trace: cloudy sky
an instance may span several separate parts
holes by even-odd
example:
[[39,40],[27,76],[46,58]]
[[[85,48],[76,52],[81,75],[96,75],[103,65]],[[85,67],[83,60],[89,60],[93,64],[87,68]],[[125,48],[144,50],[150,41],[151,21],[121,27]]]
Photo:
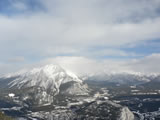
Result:
[[149,73],[154,72],[160,72],[160,0],[0,0],[0,75],[9,72],[13,72],[25,67],[48,63],[59,64],[72,70],[78,73],[86,72],[109,71],[129,71]]

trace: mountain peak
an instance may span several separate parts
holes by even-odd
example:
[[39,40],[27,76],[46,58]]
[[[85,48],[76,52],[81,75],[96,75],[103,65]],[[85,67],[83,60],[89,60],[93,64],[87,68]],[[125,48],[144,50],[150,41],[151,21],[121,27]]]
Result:
[[38,72],[42,71],[46,73],[58,72],[63,71],[65,70],[61,67],[62,66],[52,64],[50,64],[40,67],[34,68],[28,71],[29,72],[33,74],[37,73]]
[[55,77],[53,75],[57,73],[57,74],[60,73],[64,73],[65,71],[61,66],[52,64],[48,64],[50,65],[41,66],[43,67],[34,68],[31,70],[26,72],[26,74],[34,74],[32,75],[41,73],[42,75],[42,73],[46,75],[46,76],[50,78],[51,77]]
[[18,87],[19,89],[23,87],[23,88],[37,86],[41,87],[47,90],[47,89],[51,89],[51,90],[55,91],[59,90],[60,85],[65,83],[72,82],[76,82],[81,84],[82,82],[75,74],[69,71],[64,69],[60,66],[58,65],[50,64],[42,67],[36,68],[33,69],[24,73],[18,75],[16,79],[9,83],[10,87]]
[[58,65],[50,64],[49,65],[45,65],[42,69],[47,72],[52,72],[50,71],[55,72],[64,71],[62,67]]
[[[7,81],[6,86],[14,89],[17,90],[19,89],[24,92],[21,97],[25,99],[26,100],[31,98],[37,102],[34,103],[39,104],[52,103],[55,95],[88,95],[89,91],[88,86],[82,82],[82,80],[78,78],[75,74],[68,70],[66,70],[60,66],[58,65],[51,64],[31,69],[21,73],[21,72],[16,73],[1,79]],[[27,98],[25,97],[28,96]]]

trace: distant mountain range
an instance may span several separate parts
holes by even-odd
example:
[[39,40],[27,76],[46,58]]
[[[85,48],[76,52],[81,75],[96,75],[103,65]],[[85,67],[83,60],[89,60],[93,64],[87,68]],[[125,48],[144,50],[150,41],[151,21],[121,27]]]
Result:
[[[79,76],[78,76],[72,72],[61,67],[62,66],[50,64],[42,67],[36,68],[23,72],[19,72],[5,75],[1,77],[0,78],[0,85],[1,89],[2,87],[6,88],[7,87],[12,88],[25,89],[23,88],[37,87],[41,88],[47,91],[48,92],[53,92],[49,94],[55,95],[61,93],[67,92],[69,94],[88,94],[89,90],[88,86],[84,83],[89,81],[91,82],[95,81],[101,83],[102,81],[106,83],[122,84],[135,85],[147,83],[155,81],[159,82],[160,80],[160,75],[158,74],[150,74],[132,73],[128,72],[110,73],[96,73],[91,75]],[[66,90],[64,92],[62,88]]]
[[[74,71],[67,70],[58,65],[50,64],[42,67],[34,68],[30,70],[22,71],[24,70],[15,73],[11,73],[1,76],[0,75],[0,79],[9,79],[17,77],[17,79],[9,85],[20,87],[25,86],[24,83],[28,82],[27,86],[33,86],[36,84],[40,84],[37,86],[41,86],[46,88],[48,85],[46,84],[51,84],[48,82],[52,82],[56,84],[52,85],[52,86],[59,87],[60,83],[67,83],[65,82],[72,81],[81,82],[87,80],[107,81],[110,82],[126,83],[141,82],[148,82],[156,79],[156,80],[160,78],[160,74],[155,73],[147,74],[142,73],[138,72],[112,72],[108,73],[104,72],[94,73],[86,75],[78,75],[74,74]],[[44,85],[42,78],[43,80],[43,78],[47,80]],[[16,83],[20,81],[22,82],[18,83]],[[56,79],[59,79],[57,82]],[[33,81],[34,78],[34,83]],[[59,83],[57,83],[58,81]]]

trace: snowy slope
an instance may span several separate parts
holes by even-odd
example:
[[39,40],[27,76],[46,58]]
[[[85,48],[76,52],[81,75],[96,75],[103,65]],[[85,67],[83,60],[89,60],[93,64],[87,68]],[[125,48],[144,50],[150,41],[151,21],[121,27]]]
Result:
[[[19,89],[24,88],[26,88],[36,86],[43,88],[48,91],[51,91],[56,93],[57,94],[59,93],[59,89],[61,85],[69,82],[73,82],[77,84],[79,85],[77,86],[82,86],[81,90],[82,89],[83,91],[83,85],[82,80],[81,80],[73,73],[69,71],[64,69],[61,67],[57,65],[54,65],[50,64],[52,65],[47,65],[39,68],[35,68],[31,70],[21,74],[18,74],[17,78],[9,83],[10,88],[15,88],[15,87]],[[13,75],[16,76],[16,75],[17,74]],[[79,88],[76,89],[79,90]],[[9,76],[12,77],[14,76]]]
[[156,79],[159,76],[157,75],[147,75],[139,73],[140,74],[134,73],[130,73],[125,72],[121,73],[100,73],[94,74],[87,76],[82,77],[83,80],[98,81],[103,81],[115,83],[124,84],[133,84],[146,83]]

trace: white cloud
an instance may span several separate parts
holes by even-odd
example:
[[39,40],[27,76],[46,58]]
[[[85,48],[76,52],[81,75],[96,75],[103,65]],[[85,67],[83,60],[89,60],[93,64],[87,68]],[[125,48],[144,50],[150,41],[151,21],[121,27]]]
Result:
[[16,57],[8,59],[7,61],[11,63],[23,63],[25,60],[25,58],[21,56],[16,56]]
[[80,24],[82,25],[74,24],[65,24],[65,21],[57,19],[54,19],[54,17],[51,17],[40,14],[40,15],[28,18],[24,17],[20,18],[11,18],[0,16],[0,34],[1,38],[0,40],[1,44],[0,45],[1,49],[5,49],[4,47],[8,46],[8,50],[12,50],[16,52],[20,52],[18,50],[31,52],[34,54],[40,54],[45,55],[49,52],[55,55],[57,50],[60,54],[64,52],[69,51],[68,53],[73,52],[73,51],[79,53],[83,49],[91,48],[95,46],[101,46],[112,47],[123,46],[137,42],[147,40],[155,39],[160,37],[160,32],[159,34],[160,28],[160,19],[158,18],[153,20],[145,21],[141,23],[137,23],[113,24],[86,24],[88,25]]
[[28,10],[28,8],[26,4],[22,1],[16,1],[12,2],[10,9],[15,9],[19,11],[24,11]]
[[128,68],[136,72],[149,73],[160,73],[160,63],[159,65],[160,58],[160,54],[153,54],[148,56],[147,56],[141,59],[137,59],[133,60],[129,63],[127,63]]
[[156,1],[158,0],[140,0],[142,1],[136,0],[132,1],[124,0],[80,0],[67,0],[69,1],[63,0],[47,0],[45,1],[41,0],[43,4],[45,4],[48,9],[49,12],[60,17],[65,18],[75,23],[91,23],[96,22],[100,23],[104,23],[120,21],[128,21],[128,20],[132,21],[137,19],[139,20],[153,16],[155,16],[157,15],[156,11],[159,7],[159,2]]
[[[158,12],[160,4],[158,0],[136,0],[132,1],[124,0],[77,0],[79,1],[71,0],[40,0],[43,5],[45,6],[48,11],[42,12],[35,12],[31,14],[19,14],[8,17],[4,15],[0,15],[0,48],[1,60],[5,65],[4,61],[10,58],[15,58],[15,56],[24,56],[24,58],[30,56],[47,58],[52,57],[63,55],[82,56],[80,60],[85,59],[104,56],[137,56],[140,54],[121,50],[118,49],[122,46],[124,47],[130,44],[136,44],[142,41],[145,41],[160,38],[160,17]],[[28,9],[23,2],[15,2],[13,5],[16,9],[23,10]],[[97,64],[96,60],[89,60],[92,64],[87,68],[95,69],[91,66],[96,63],[98,66],[102,66],[105,64]],[[80,62],[75,57],[75,64]],[[120,64],[112,63],[112,65],[115,64],[121,68]],[[98,47],[101,48],[102,45],[105,49],[98,49]],[[89,50],[95,47],[95,50],[91,51]],[[81,68],[81,65],[77,67]],[[97,68],[101,69],[101,67]]]
[[58,57],[54,58],[50,58],[45,60],[40,63],[40,64],[44,65],[45,64],[57,64],[76,73],[77,74],[89,74],[87,73],[102,71],[102,67],[101,63],[98,63],[97,61],[83,57]]
[[139,59],[121,60],[96,60],[88,58],[82,57],[62,57],[50,58],[45,60],[40,63],[38,63],[42,65],[50,63],[51,64],[58,64],[63,67],[75,72],[77,74],[86,74],[106,72],[106,73],[115,72],[138,72],[147,74],[154,73],[160,73],[160,67],[159,63],[160,59],[160,54],[153,54]]
[[6,63],[8,64],[4,63],[0,63],[0,69],[1,73],[0,71],[0,76],[4,74],[6,74],[14,72],[21,70],[24,66],[24,64],[22,68],[22,65],[16,64],[11,63],[13,64]]
[[0,71],[4,71],[1,74],[3,73],[12,72],[16,70],[19,71],[17,70],[23,69],[21,70],[27,69],[31,69],[35,67],[43,66],[47,64],[54,64],[62,66],[64,68],[74,72],[75,74],[80,75],[90,74],[97,73],[104,73],[123,72],[132,72],[137,73],[135,72],[147,74],[156,73],[160,73],[160,67],[159,63],[160,59],[160,54],[154,54],[138,59],[119,60],[111,60],[113,59],[108,60],[104,59],[104,60],[101,59],[97,60],[89,58],[77,56],[71,57],[65,56],[50,58],[45,59],[35,63],[29,64],[22,64],[24,65],[16,64],[8,64],[0,63]]

